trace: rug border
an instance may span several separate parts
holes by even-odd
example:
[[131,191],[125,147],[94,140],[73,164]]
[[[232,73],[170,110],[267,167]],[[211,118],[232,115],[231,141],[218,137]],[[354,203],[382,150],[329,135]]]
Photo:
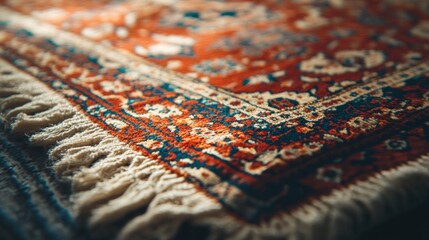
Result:
[[[291,239],[312,239],[316,237],[320,239],[340,239],[354,236],[381,222],[387,218],[403,212],[423,201],[429,194],[429,153],[411,162],[382,172],[321,197],[305,204],[301,207],[288,213],[282,213],[259,225],[249,224],[229,215],[219,203],[192,184],[163,167],[158,167],[148,175],[165,176],[152,179],[149,177],[140,184],[149,183],[155,185],[163,185],[162,181],[170,187],[155,193],[159,196],[173,194],[178,189],[185,189],[180,196],[179,205],[154,199],[137,203],[148,206],[147,212],[129,221],[119,235],[119,239],[136,239],[142,236],[157,236],[162,233],[168,233],[171,238],[184,221],[190,221],[197,225],[206,225],[212,227],[212,238],[238,239],[287,237]],[[78,140],[58,130],[69,119],[79,122],[85,122],[90,130],[102,132],[99,142],[105,142],[126,150],[135,159],[143,158],[149,168],[160,164],[156,161],[148,159],[131,149],[91,121],[61,96],[33,77],[17,69],[5,61],[0,60],[0,68],[6,69],[13,74],[0,77],[0,112],[4,113],[2,117],[8,117],[13,134],[27,134],[32,144],[50,147],[50,157],[56,164],[54,168],[72,161],[77,156],[71,151],[60,151],[58,147],[67,142]],[[125,198],[110,195],[104,205],[88,205],[86,201],[90,201],[93,196],[106,191],[106,186],[98,182],[92,190],[81,192],[75,186],[82,180],[78,177],[69,177],[60,173],[60,177],[64,177],[70,180],[75,189],[71,196],[76,216],[87,215],[89,224],[95,226],[106,224],[111,212],[118,213],[111,203],[115,201],[133,201],[125,193]],[[60,136],[56,142],[44,137],[54,132]],[[85,170],[85,160],[74,175],[75,176]],[[79,141],[86,140],[91,144],[91,136],[86,137],[80,136]],[[47,97],[51,100],[42,105],[40,101]],[[164,226],[157,229],[153,226],[162,222]],[[169,179],[179,179],[168,184]],[[122,157],[119,152],[117,157]],[[73,148],[73,144],[67,146]]]

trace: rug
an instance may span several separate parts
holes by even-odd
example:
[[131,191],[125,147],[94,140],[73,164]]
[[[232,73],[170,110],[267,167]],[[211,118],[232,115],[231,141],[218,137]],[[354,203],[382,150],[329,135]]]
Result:
[[[68,219],[62,226],[80,222],[96,234],[104,229],[115,229],[110,237],[121,239],[171,239],[180,234],[183,228],[204,229],[204,239],[349,239],[397,214],[403,213],[426,199],[429,192],[429,1],[396,0],[368,1],[319,0],[223,1],[134,1],[40,1],[2,0],[0,8],[0,104],[1,120],[8,134],[48,154],[38,158],[51,173],[49,183],[61,185],[70,201],[57,206],[61,218]],[[33,168],[34,161],[23,161],[21,167],[14,165],[15,159],[7,147],[2,147],[1,163],[7,177],[20,189],[26,185],[18,184],[20,168]],[[48,198],[39,203],[57,201],[50,187],[42,182]],[[0,210],[6,224],[18,221],[9,217]],[[36,181],[43,168],[35,168]]]

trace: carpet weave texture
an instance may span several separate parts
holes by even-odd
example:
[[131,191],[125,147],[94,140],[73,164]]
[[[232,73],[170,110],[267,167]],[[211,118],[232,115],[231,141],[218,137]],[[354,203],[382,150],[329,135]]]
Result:
[[[29,198],[28,207],[36,218],[45,214],[60,219],[57,228],[41,231],[39,238],[57,239],[78,231],[86,237],[87,231],[96,236],[100,229],[111,229],[111,237],[122,239],[173,239],[188,228],[204,232],[201,237],[209,239],[349,239],[398,214],[404,213],[425,200],[429,195],[429,1],[389,0],[289,0],[251,1],[108,0],[98,1],[44,0],[0,0],[0,120],[5,132],[0,137],[1,183],[16,188],[22,199]],[[20,142],[10,137],[19,139],[38,153],[36,162],[19,155]],[[0,220],[12,226],[18,219],[1,205]],[[46,202],[55,207],[52,213],[37,213]],[[31,194],[32,184],[43,186],[40,195]],[[11,228],[9,232],[25,239],[22,230]],[[6,194],[1,203],[14,196]]]

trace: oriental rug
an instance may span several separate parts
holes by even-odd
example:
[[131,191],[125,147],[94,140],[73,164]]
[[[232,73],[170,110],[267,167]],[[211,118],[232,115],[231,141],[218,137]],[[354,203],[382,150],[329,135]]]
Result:
[[[0,103],[1,121],[11,136],[24,138],[31,147],[42,147],[49,156],[39,157],[53,173],[48,175],[49,184],[35,174],[35,182],[44,186],[44,197],[55,204],[62,227],[80,221],[94,232],[115,229],[110,237],[122,239],[172,239],[186,226],[203,227],[206,239],[345,239],[353,237],[390,217],[408,210],[429,196],[429,1],[389,0],[372,1],[318,0],[225,1],[127,0],[107,1],[2,0],[0,8]],[[19,184],[19,170],[8,143],[2,136],[4,154],[0,156],[2,167],[18,189],[28,184]],[[65,188],[71,203],[60,204],[54,193]],[[25,160],[19,168],[43,171]],[[0,216],[6,223],[16,221],[7,217],[6,210],[0,208]]]

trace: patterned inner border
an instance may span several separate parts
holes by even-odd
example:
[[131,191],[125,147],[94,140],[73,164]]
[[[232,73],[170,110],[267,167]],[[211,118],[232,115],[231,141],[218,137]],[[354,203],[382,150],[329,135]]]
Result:
[[[90,54],[98,57],[103,60],[105,65],[112,64],[118,64],[127,68],[141,75],[146,76],[153,81],[152,84],[165,82],[175,86],[180,86],[174,90],[185,96],[190,96],[195,93],[217,101],[230,108],[243,112],[243,111],[255,118],[265,120],[273,124],[277,124],[297,118],[311,116],[315,113],[320,113],[331,108],[348,104],[361,97],[375,92],[383,88],[395,87],[409,81],[420,81],[419,77],[429,71],[429,63],[422,63],[407,70],[401,72],[395,73],[391,76],[380,79],[374,79],[364,84],[350,88],[338,94],[314,103],[310,106],[304,105],[293,108],[286,111],[276,113],[270,112],[270,114],[278,114],[282,119],[270,118],[274,115],[262,116],[258,115],[263,111],[254,108],[250,111],[251,108],[242,108],[230,103],[238,100],[228,95],[221,95],[227,93],[226,91],[217,89],[189,78],[169,72],[163,70],[158,67],[127,54],[123,53],[119,53],[107,47],[89,42],[82,39],[71,34],[64,33],[58,34],[56,29],[45,26],[39,26],[35,27],[31,20],[16,16],[6,10],[0,10],[0,13],[8,13],[1,16],[6,16],[6,20],[20,27],[30,29],[39,36],[55,38],[55,41],[66,46],[74,46]],[[221,184],[231,184],[248,194],[255,197],[260,198],[249,204],[255,204],[259,208],[264,205],[270,204],[281,196],[276,195],[279,189],[284,188],[284,183],[279,182],[274,183],[284,178],[277,178],[279,169],[270,169],[270,172],[264,172],[262,178],[268,184],[273,184],[272,189],[268,192],[265,190],[266,195],[260,194],[260,190],[264,188],[264,184],[252,186],[252,184],[242,183],[243,179],[248,180],[253,184],[259,174],[250,174],[244,171],[239,171],[232,166],[226,164],[225,169],[236,171],[237,175],[241,175],[242,179],[236,179],[233,181],[224,176],[228,183],[224,182]],[[29,49],[24,48],[22,42],[11,42],[7,43],[9,47],[13,47],[18,51],[24,52]],[[361,133],[369,130],[371,126],[360,125],[356,122],[357,128],[360,128]],[[206,154],[224,164],[228,162],[214,155]],[[327,139],[326,145],[334,146],[335,139],[330,139],[330,144]],[[296,159],[303,156],[303,153],[299,152],[291,159]],[[218,174],[222,175],[222,169],[211,169]],[[45,53],[39,60],[50,57]],[[320,120],[320,116],[315,119],[307,120],[308,121]],[[221,198],[227,199],[229,197],[222,194]],[[179,87],[189,91],[183,91],[177,90]],[[427,98],[427,96],[422,94],[419,98]],[[422,105],[420,109],[424,109],[428,105]],[[314,140],[312,138],[308,138],[311,144]],[[283,150],[274,144],[272,144],[279,150]],[[411,109],[410,112],[420,110],[418,109]],[[269,179],[265,178],[271,175],[275,175]],[[224,188],[224,185],[219,184],[220,188]],[[372,105],[365,108],[371,109]],[[241,207],[236,205],[231,208]],[[219,193],[211,192],[215,195]],[[205,187],[204,183],[200,183]],[[194,81],[197,85],[193,84]]]

